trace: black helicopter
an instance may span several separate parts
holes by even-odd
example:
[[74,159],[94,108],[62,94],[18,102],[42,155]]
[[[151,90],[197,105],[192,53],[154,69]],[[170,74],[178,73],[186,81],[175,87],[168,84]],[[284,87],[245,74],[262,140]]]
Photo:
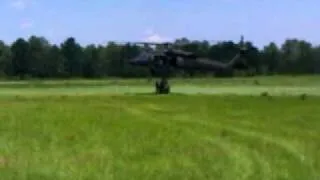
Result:
[[[243,36],[241,36],[239,53],[238,53],[227,63],[223,63],[219,61],[211,59],[198,56],[194,53],[172,48],[169,46],[174,43],[166,43],[138,42],[133,44],[140,45],[144,45],[143,51],[136,57],[129,60],[129,64],[136,66],[141,66],[148,67],[152,75],[160,76],[160,80],[155,83],[156,94],[166,94],[170,93],[170,87],[168,81],[169,76],[172,69],[196,70],[209,71],[214,71],[212,72],[221,71],[238,69],[241,70],[249,68],[244,60],[244,56],[246,52],[243,41]],[[149,46],[153,46],[151,45],[160,46],[164,47],[161,50],[153,49]]]

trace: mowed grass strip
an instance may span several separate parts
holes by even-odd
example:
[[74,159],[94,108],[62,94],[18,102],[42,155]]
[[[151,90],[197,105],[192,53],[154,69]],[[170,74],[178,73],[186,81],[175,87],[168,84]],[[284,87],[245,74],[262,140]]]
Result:
[[[245,86],[251,85],[274,86],[286,86],[284,87],[293,86],[302,86],[306,87],[311,86],[320,86],[320,75],[293,76],[283,76],[276,75],[272,76],[264,76],[244,77],[222,78],[207,77],[199,78],[183,78],[173,77],[169,79],[172,84],[183,85],[188,85],[192,84],[198,86],[238,86],[236,85]],[[55,80],[19,80],[21,81],[0,80],[0,88],[52,88],[52,87],[56,88],[77,87],[81,88],[86,87],[124,86],[148,86],[152,85],[157,78],[152,78],[151,82],[149,78],[131,78],[127,79],[123,78],[118,78],[106,77],[108,78],[94,79],[77,79]]]
[[237,96],[181,95],[157,96],[150,95],[96,96],[64,96],[23,97],[0,97],[0,179],[13,180],[39,179],[43,180],[98,179],[212,179],[230,180],[251,179],[286,179],[297,180],[306,179],[310,180],[319,179],[320,169],[320,112],[320,97],[309,97],[303,101],[297,97],[272,97]]
[[[150,94],[154,94],[155,90],[151,85],[149,86],[132,87],[128,86],[125,87],[121,86],[91,87],[75,88],[76,87],[68,88],[48,88],[44,89],[40,88],[16,88],[0,89],[0,96],[36,96],[46,96],[50,95],[55,96],[67,95],[69,96],[98,95],[121,95],[125,94],[129,95]],[[171,92],[175,94],[187,94],[191,95],[196,94],[213,94],[222,95],[226,94],[235,95],[260,95],[266,92],[273,96],[298,96],[303,94],[320,96],[320,87],[283,87],[247,86],[223,87],[201,87],[193,85],[187,85],[181,86],[173,85],[171,88]]]
[[[250,95],[259,95],[262,93],[267,92],[273,96],[292,95],[299,95],[303,94],[312,95],[320,95],[320,76],[299,76],[295,77],[285,76],[269,76],[271,77],[229,78],[175,78],[170,78],[171,92],[175,93],[190,94],[227,94]],[[106,78],[108,79],[94,80],[49,80],[9,81],[0,81],[0,96],[29,96],[40,95],[44,96],[53,95],[90,95],[121,94],[151,93],[155,91],[154,84],[156,79],[149,81],[146,79],[118,79]]]

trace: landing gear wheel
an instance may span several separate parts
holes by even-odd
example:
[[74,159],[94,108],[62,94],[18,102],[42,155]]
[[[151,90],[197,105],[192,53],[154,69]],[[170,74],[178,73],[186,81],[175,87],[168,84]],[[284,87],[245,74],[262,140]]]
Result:
[[165,80],[160,80],[162,81],[157,81],[155,85],[156,90],[156,94],[169,94],[170,92],[170,88],[169,83]]

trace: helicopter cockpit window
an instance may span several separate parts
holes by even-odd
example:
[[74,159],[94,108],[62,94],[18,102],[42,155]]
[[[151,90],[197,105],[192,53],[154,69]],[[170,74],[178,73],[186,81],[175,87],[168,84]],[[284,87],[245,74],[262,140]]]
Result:
[[151,54],[147,52],[143,52],[139,55],[139,59],[141,59],[146,60],[150,58]]
[[183,58],[179,57],[177,57],[177,64],[182,65],[184,62]]

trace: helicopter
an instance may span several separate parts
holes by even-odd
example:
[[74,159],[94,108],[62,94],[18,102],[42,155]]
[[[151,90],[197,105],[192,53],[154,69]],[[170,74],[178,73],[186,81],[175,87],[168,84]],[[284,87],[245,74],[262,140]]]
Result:
[[[143,45],[142,52],[135,57],[129,60],[129,63],[134,66],[141,66],[149,68],[151,75],[152,76],[156,75],[160,76],[160,80],[156,81],[155,88],[156,94],[170,94],[170,86],[168,80],[171,70],[183,69],[184,70],[192,70],[211,71],[215,72],[218,71],[235,70],[233,69],[243,70],[248,68],[247,63],[243,60],[247,49],[244,47],[243,38],[241,35],[239,52],[228,62],[224,63],[220,61],[199,56],[195,53],[169,47],[175,43],[165,42],[161,43],[157,42],[136,42],[132,44],[139,45]],[[154,49],[149,46],[153,46],[160,47]]]

